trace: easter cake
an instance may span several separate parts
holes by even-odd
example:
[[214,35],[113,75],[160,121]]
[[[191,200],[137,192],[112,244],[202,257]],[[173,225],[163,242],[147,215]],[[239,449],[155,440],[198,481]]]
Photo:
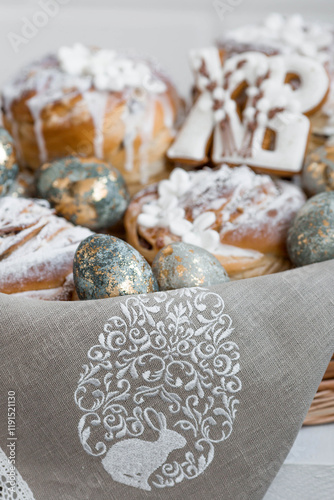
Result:
[[174,86],[166,75],[153,64],[135,56],[122,55],[114,51],[91,48],[78,44],[72,47],[61,47],[57,52],[27,66],[5,85],[2,91],[4,125],[14,138],[20,164],[33,169],[39,168],[43,163],[73,154],[96,157],[109,162],[122,173],[133,190],[149,181],[159,178],[166,171],[165,153],[175,133],[176,122],[183,105]]
[[88,229],[79,226],[75,226],[64,219],[56,216],[47,201],[11,197],[0,197],[0,293],[4,293],[31,298],[47,300],[72,300],[75,294],[72,273],[74,253],[79,243],[85,238],[92,234]]
[[244,278],[281,271],[290,267],[285,245],[287,231],[292,220],[305,201],[305,197],[301,189],[292,183],[273,179],[266,175],[257,174],[245,166],[233,169],[224,165],[215,170],[205,169],[200,171],[188,172],[181,169],[175,169],[168,180],[164,180],[143,190],[134,197],[126,213],[125,222],[128,241],[143,254],[148,261],[152,262],[158,252],[165,246],[173,242],[181,241],[204,248],[216,256],[231,277]]

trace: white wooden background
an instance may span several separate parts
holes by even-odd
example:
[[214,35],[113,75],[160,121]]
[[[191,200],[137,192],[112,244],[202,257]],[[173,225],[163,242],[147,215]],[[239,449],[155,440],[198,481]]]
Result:
[[[190,48],[208,45],[227,29],[247,22],[251,22],[273,11],[288,13],[302,12],[309,19],[316,17],[323,20],[334,19],[333,0],[222,0],[229,10],[222,21],[214,7],[214,0],[0,0],[0,15],[1,61],[0,85],[24,63],[56,48],[60,45],[79,41],[108,48],[132,48],[154,57],[164,65],[185,94],[190,84],[190,74],[187,63],[187,53]],[[48,21],[27,44],[21,44],[16,54],[8,38],[10,33],[21,34],[25,18],[31,21],[41,8],[39,3],[48,1],[67,4],[59,7],[59,13]]]

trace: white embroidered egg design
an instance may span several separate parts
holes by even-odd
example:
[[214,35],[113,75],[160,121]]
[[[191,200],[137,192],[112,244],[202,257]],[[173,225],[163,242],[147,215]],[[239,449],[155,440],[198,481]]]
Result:
[[239,357],[239,347],[230,338],[233,331],[231,317],[224,312],[224,300],[218,295],[205,289],[193,288],[145,296],[132,296],[120,304],[122,315],[109,318],[104,327],[104,333],[99,334],[99,343],[88,351],[88,363],[84,365],[75,394],[75,402],[83,413],[78,425],[79,437],[84,449],[88,454],[101,458],[103,467],[115,481],[149,491],[154,487],[161,488],[170,487],[186,479],[192,479],[202,474],[214,459],[215,447],[231,435],[238,402],[237,394],[241,389]]

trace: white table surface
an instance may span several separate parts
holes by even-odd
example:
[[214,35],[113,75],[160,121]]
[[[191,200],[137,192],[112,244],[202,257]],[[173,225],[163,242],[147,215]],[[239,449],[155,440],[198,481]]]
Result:
[[334,500],[334,424],[330,425],[309,427],[302,428],[288,457],[266,495],[264,500]]

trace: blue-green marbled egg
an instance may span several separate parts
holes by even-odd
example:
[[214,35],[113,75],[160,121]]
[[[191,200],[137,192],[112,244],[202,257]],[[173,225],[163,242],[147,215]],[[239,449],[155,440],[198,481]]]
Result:
[[126,295],[149,293],[155,292],[159,290],[157,283],[150,266],[140,253],[124,241],[112,236],[106,235],[98,234],[90,236],[81,242],[75,254],[73,269],[75,287],[80,300],[91,300]]
[[18,174],[19,169],[17,164],[13,140],[9,133],[5,129],[0,127],[0,196],[5,196],[10,193],[12,187]]
[[177,242],[168,245],[158,252],[153,262],[152,266],[153,272],[158,282],[160,290],[169,290],[190,287],[218,285],[230,280],[225,270],[216,257],[207,251],[199,247],[181,242]]
[[287,245],[289,256],[292,262],[298,267],[318,262],[329,260],[334,258],[334,191],[319,194],[309,199],[303,207],[298,212],[288,232]]
[[56,212],[75,224],[84,226],[96,231],[109,228],[121,220],[129,203],[129,195],[123,178],[117,169],[107,163],[95,158],[68,157],[42,166],[38,174],[37,188],[40,196],[48,200],[56,210]]
[[334,146],[327,145],[319,148],[313,151],[307,156],[302,174],[302,186],[308,196],[313,196],[319,193],[329,191],[334,191]]

